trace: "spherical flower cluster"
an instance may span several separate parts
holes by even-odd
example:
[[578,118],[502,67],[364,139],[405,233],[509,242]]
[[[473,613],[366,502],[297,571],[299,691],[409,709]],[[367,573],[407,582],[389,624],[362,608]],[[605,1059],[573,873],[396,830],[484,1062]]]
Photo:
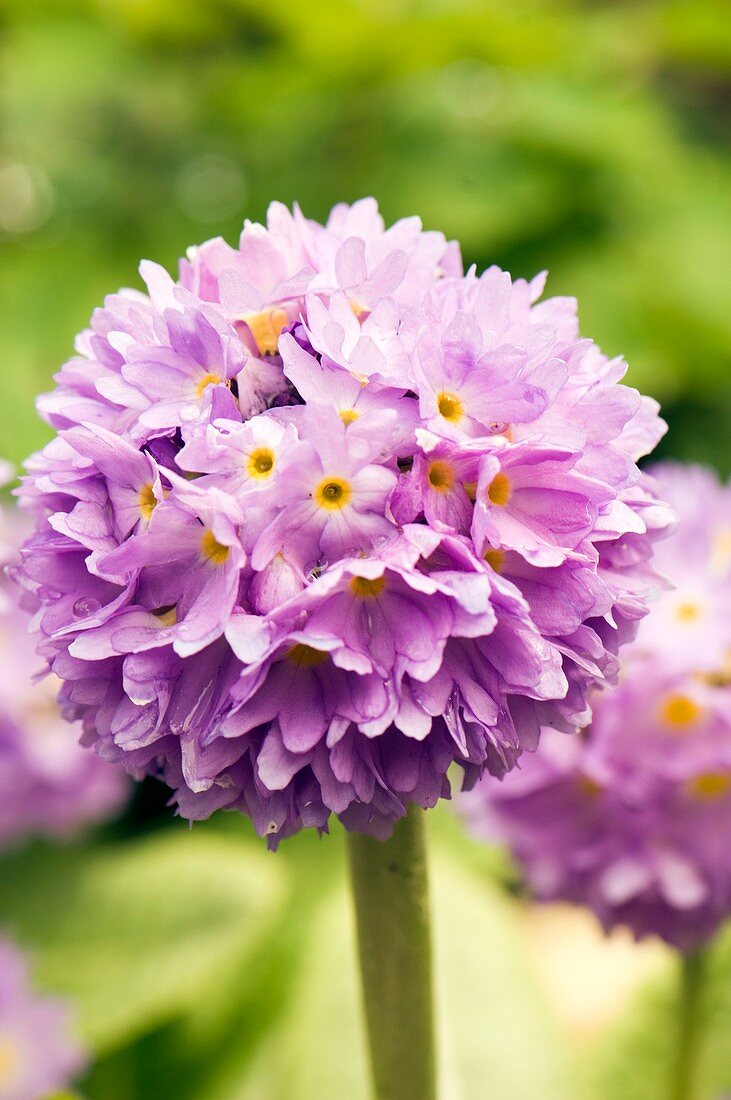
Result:
[[[0,510],[0,705],[0,848],[22,841],[31,834],[69,835],[88,823],[108,817],[120,808],[129,788],[123,770],[99,759],[94,753],[78,745],[79,729],[70,728],[61,718],[54,698],[57,689],[51,677],[34,684],[31,676],[40,670],[28,614],[17,606],[15,589],[4,579],[2,569],[17,556],[20,539],[28,533],[28,524],[8,510]],[[10,470],[0,470],[0,478],[10,479]]]
[[503,837],[514,852],[535,895],[546,900],[563,899],[591,906],[607,928],[626,923],[639,938],[653,932],[683,950],[691,950],[708,938],[731,912],[731,529],[731,487],[721,486],[709,471],[666,464],[655,470],[662,491],[681,517],[678,532],[658,548],[658,562],[676,586],[664,594],[640,628],[636,642],[625,650],[620,685],[595,699],[593,723],[580,739],[549,732],[534,755],[524,757],[518,770],[501,783],[485,782],[465,798],[465,811],[479,832]]
[[83,1051],[72,1033],[71,1016],[68,1005],[60,1000],[39,995],[31,985],[28,964],[23,954],[9,941],[0,938],[0,1100],[42,1100],[66,1087],[82,1069],[85,1061]]
[[202,819],[221,806],[243,810],[273,842],[307,825],[323,830],[334,813],[350,828],[386,836],[409,802],[428,806],[449,795],[448,768],[456,760],[472,783],[484,769],[502,774],[548,725],[572,731],[587,721],[587,688],[615,673],[617,646],[632,633],[654,581],[649,562],[653,542],[669,521],[635,464],[663,433],[655,404],[619,384],[625,368],[579,336],[573,299],[538,301],[545,280],[515,281],[498,269],[463,275],[458,248],[410,217],[386,229],[372,199],[334,208],[324,227],[274,203],[265,226],[246,223],[237,249],[217,239],[189,251],[176,281],[151,262],[140,266],[148,293],[126,290],[105,300],[39,409],[59,435],[31,461],[22,500],[38,515],[37,533],[25,547],[21,581],[37,601],[42,653],[64,684],[60,701],[104,757],[122,761],[133,773],[154,772],[171,784],[181,814]]

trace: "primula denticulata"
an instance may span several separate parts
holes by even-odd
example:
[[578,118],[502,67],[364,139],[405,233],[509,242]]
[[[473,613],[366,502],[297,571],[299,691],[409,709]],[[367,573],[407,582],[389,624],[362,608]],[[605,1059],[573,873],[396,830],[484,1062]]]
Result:
[[175,279],[152,262],[140,266],[147,293],[125,290],[106,299],[38,409],[58,434],[30,463],[20,499],[38,522],[15,576],[36,608],[40,652],[60,681],[63,713],[83,724],[85,742],[138,777],[150,772],[169,784],[180,814],[198,820],[223,807],[247,814],[272,847],[304,827],[324,831],[335,814],[349,832],[373,1077],[378,1100],[431,1100],[436,1094],[422,809],[450,796],[449,769],[458,764],[468,788],[486,772],[501,777],[538,744],[542,728],[576,734],[590,719],[589,692],[617,674],[619,646],[632,637],[659,580],[651,565],[652,547],[673,520],[636,464],[664,433],[656,403],[620,384],[626,367],[580,336],[573,299],[542,297],[545,277],[517,281],[497,268],[464,274],[458,246],[409,217],[386,229],[373,199],[335,207],[324,226],[273,203],[265,226],[246,223],[237,249],[217,239],[190,250]]
[[103,757],[166,780],[182,815],[199,820],[221,807],[243,811],[273,843],[305,826],[324,830],[332,813],[350,829],[386,837],[411,802],[428,808],[450,792],[447,770],[456,761],[470,786],[485,770],[502,776],[548,727],[570,732],[587,724],[589,689],[616,675],[618,646],[632,636],[657,580],[648,559],[671,519],[635,463],[664,432],[655,403],[619,383],[626,367],[580,336],[573,299],[541,297],[545,279],[515,280],[497,268],[463,274],[458,247],[410,217],[385,230],[373,199],[335,208],[324,227],[273,203],[266,227],[246,223],[238,249],[216,239],[189,251],[176,281],[154,263],[140,266],[148,293],[125,290],[106,299],[38,409],[59,434],[29,461],[21,501],[38,519],[16,577],[36,603],[41,653],[63,684],[60,703]]

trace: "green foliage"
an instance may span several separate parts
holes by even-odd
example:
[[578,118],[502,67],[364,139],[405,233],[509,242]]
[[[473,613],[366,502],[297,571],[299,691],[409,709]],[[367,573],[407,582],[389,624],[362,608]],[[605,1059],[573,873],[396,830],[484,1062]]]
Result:
[[[136,840],[104,840],[56,849],[44,844],[1,860],[0,924],[32,949],[39,983],[74,998],[95,1062],[79,1093],[88,1100],[297,1100],[368,1100],[351,902],[347,895],[343,838],[338,828],[330,838],[298,837],[272,856],[234,816],[189,830],[173,825]],[[557,1016],[526,940],[525,903],[505,890],[507,868],[497,854],[467,838],[448,809],[431,813],[433,906],[442,1100],[483,1100],[488,1081],[490,1100],[663,1100],[673,1055],[675,979],[670,964],[596,1039],[579,1043]],[[731,938],[725,937],[714,952],[706,1006],[704,1088],[699,1100],[715,1100],[731,1087],[728,1035],[731,1022]]]
[[[486,1080],[496,1100],[564,1100],[573,1094],[571,1061],[523,954],[516,903],[507,901],[491,881],[476,870],[466,870],[457,864],[454,848],[441,842],[435,851],[432,880],[440,1010],[440,1043],[443,1054],[441,1093],[446,1100],[482,1100]],[[310,912],[295,970],[290,973],[287,998],[280,1015],[253,1054],[246,1055],[240,1046],[232,1045],[226,1058],[214,1061],[209,1080],[190,1100],[368,1100],[366,1064],[360,1011],[352,911],[342,872]],[[340,836],[328,842],[344,859]],[[524,1057],[526,1035],[530,1035],[530,1058]]]
[[[618,1096],[628,1100],[666,1100],[674,1062],[677,1027],[676,1013],[679,984],[679,959],[661,980],[642,992],[633,1009],[605,1035],[594,1055],[590,1071],[593,1085],[592,1095],[598,1100],[615,1100]],[[728,1040],[731,1030],[731,935],[727,932],[710,951],[701,1011],[703,1031],[699,1096],[704,1099],[725,1096],[731,1089],[731,1047]]]
[[224,984],[214,975],[236,973],[238,982],[245,982],[250,958],[282,899],[280,868],[264,853],[204,831],[172,830],[137,842],[101,847],[55,849],[45,846],[3,860],[0,923],[38,953],[38,980],[75,999],[79,1007],[82,1034],[98,1053],[110,1051],[188,1012]]
[[316,5],[264,0],[3,0],[4,146],[0,161],[4,263],[0,305],[5,400],[0,407],[0,448],[17,460],[46,437],[31,411],[34,395],[70,351],[73,337],[106,292],[136,281],[136,262],[143,254],[171,266],[189,243],[220,232],[234,239],[244,215],[261,218],[269,199],[300,200],[307,211],[321,217],[333,202],[374,193],[389,219],[414,212],[462,240],[467,261],[499,262],[520,275],[550,268],[552,291],[579,295],[584,327],[613,354],[626,353],[633,382],[673,403],[673,422],[681,432],[688,400],[709,418],[690,453],[730,464],[727,433],[711,414],[719,395],[729,404],[731,196],[728,120],[731,38],[724,0],[646,0],[630,4],[543,0],[435,3],[430,0],[332,0]]

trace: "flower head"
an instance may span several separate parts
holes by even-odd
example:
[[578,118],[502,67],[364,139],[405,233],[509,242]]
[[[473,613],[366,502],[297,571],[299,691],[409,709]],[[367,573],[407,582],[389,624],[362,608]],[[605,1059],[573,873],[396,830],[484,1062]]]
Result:
[[624,368],[579,337],[574,303],[561,298],[538,303],[544,280],[525,283],[497,270],[463,276],[458,248],[410,217],[387,229],[372,199],[334,209],[324,227],[274,203],[265,226],[246,224],[237,249],[217,239],[190,251],[176,281],[152,263],[140,267],[148,293],[124,291],[106,300],[39,409],[59,434],[29,465],[21,500],[38,518],[16,577],[36,606],[42,656],[63,682],[61,704],[103,756],[166,779],[183,814],[198,819],[225,805],[248,813],[272,843],[308,824],[323,829],[334,812],[351,828],[385,836],[411,801],[426,806],[449,794],[448,769],[456,760],[472,784],[484,769],[503,774],[546,725],[573,731],[587,719],[587,689],[615,673],[617,648],[633,631],[656,580],[648,564],[653,543],[670,521],[635,462],[663,433],[656,407],[619,383]]
[[465,811],[477,830],[504,838],[516,856],[534,893],[543,900],[565,899],[592,907],[607,928],[626,923],[638,937],[653,933],[688,951],[710,936],[731,911],[731,857],[727,841],[731,825],[731,628],[728,612],[731,595],[731,557],[729,553],[731,490],[702,468],[666,464],[653,471],[663,493],[681,517],[678,531],[662,545],[658,558],[675,587],[663,593],[626,653],[619,685],[593,700],[593,721],[582,738],[568,738],[549,730],[535,755],[523,757],[519,768],[502,783],[484,782],[464,800]]
[[[39,670],[28,614],[14,603],[15,592],[0,573],[0,689],[2,696],[0,715],[0,847],[22,840],[30,834],[39,832],[54,835],[73,833],[85,824],[107,817],[121,807],[128,788],[123,771],[102,761],[91,751],[78,745],[79,729],[69,728],[60,716],[54,697],[60,683],[57,676],[35,683],[31,682],[31,675]],[[0,514],[0,567],[14,560],[21,537],[28,534],[28,524],[2,510]]]
[[0,939],[0,1100],[39,1100],[66,1087],[84,1067],[84,1054],[72,1032],[69,1007],[61,1000],[41,995],[32,987],[27,960],[9,940]]

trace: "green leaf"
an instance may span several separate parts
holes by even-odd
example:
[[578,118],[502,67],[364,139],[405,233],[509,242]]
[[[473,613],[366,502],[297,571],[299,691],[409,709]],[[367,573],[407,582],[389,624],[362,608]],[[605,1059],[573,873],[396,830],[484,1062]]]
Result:
[[570,1061],[561,1034],[526,955],[518,904],[501,892],[493,881],[461,865],[450,850],[436,848],[433,864],[433,901],[437,960],[437,1002],[441,1015],[440,1023],[444,1097],[448,1100],[512,1100],[561,1100],[578,1095]]
[[[639,994],[631,1008],[602,1039],[594,1052],[591,1065],[592,1095],[597,1100],[666,1100],[674,1063],[680,959],[672,959],[659,978]],[[710,949],[702,1007],[703,1045],[700,1056],[699,1100],[715,1100],[731,1090],[731,1046],[728,1041],[731,1030],[731,928]]]
[[[432,854],[432,887],[440,1042],[441,1096],[447,1100],[542,1100],[576,1100],[578,1088],[571,1059],[525,952],[518,905],[506,897],[475,860],[471,865],[455,856],[454,843],[443,843],[437,834]],[[288,1008],[265,1037],[252,1060],[238,1060],[233,1050],[226,1065],[222,1063],[194,1100],[367,1100],[369,1093],[352,914],[344,866],[337,888],[323,898],[320,910],[314,915],[297,967],[290,972],[291,986]]]
[[150,1029],[193,1010],[200,1001],[214,997],[222,975],[237,974],[239,982],[246,983],[247,961],[282,901],[281,877],[275,858],[237,838],[219,836],[201,829],[192,831],[171,829],[143,840],[100,849],[40,849],[4,862],[0,900],[0,923],[35,950],[38,982],[75,999],[83,1035],[97,1053],[114,1049]]

